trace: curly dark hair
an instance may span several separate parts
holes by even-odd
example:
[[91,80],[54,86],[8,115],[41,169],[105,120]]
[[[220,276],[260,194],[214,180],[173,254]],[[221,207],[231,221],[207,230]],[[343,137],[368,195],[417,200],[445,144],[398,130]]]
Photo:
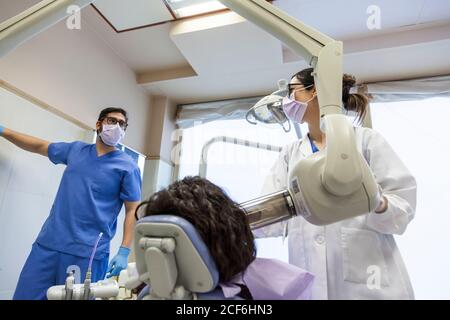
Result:
[[185,178],[172,184],[167,188],[152,195],[148,201],[142,203],[138,208],[142,216],[167,214],[179,216],[189,221],[196,228],[209,250],[219,270],[220,282],[228,282],[237,274],[244,271],[256,256],[256,248],[254,242],[254,238],[249,225],[245,211],[236,203],[219,187],[205,179],[196,176]]

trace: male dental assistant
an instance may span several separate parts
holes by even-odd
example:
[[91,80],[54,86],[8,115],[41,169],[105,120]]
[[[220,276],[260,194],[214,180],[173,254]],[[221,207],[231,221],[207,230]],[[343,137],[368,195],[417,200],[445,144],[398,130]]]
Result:
[[[67,166],[63,175],[52,209],[37,238],[22,270],[13,299],[46,299],[46,292],[48,288],[55,285],[64,284],[68,270],[79,270],[81,279],[85,277],[91,252],[99,233],[103,232],[92,266],[92,282],[102,280],[108,271],[108,276],[118,275],[122,269],[126,268],[131,245],[135,220],[134,213],[141,199],[141,180],[140,171],[133,159],[115,147],[123,138],[128,125],[127,112],[120,108],[108,108],[101,111],[96,127],[98,135],[95,145],[77,141],[70,143],[52,143],[13,131],[0,126],[0,135],[22,149],[46,156],[55,164],[63,164]],[[124,203],[126,212],[122,245],[108,267],[109,245],[116,232],[117,218]]]

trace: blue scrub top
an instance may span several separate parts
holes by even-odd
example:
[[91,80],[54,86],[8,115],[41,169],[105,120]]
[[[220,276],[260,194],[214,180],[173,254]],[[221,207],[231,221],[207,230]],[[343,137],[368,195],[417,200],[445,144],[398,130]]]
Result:
[[71,143],[53,143],[49,145],[48,154],[50,160],[55,164],[67,164],[50,214],[43,226],[41,231],[36,241],[41,245],[50,249],[82,257],[89,257],[99,233],[103,231],[103,236],[99,244],[95,258],[100,260],[109,254],[109,244],[116,231],[118,215],[125,201],[133,202],[141,200],[141,177],[139,168],[133,159],[119,149],[98,157],[95,144],[88,144],[81,142]]

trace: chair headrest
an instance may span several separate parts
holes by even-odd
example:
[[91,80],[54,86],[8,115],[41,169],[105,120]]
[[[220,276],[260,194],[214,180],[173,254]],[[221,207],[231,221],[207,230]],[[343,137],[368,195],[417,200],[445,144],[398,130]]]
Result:
[[[181,285],[186,289],[192,292],[204,293],[215,289],[218,285],[219,275],[216,265],[206,245],[198,232],[190,222],[178,216],[166,215],[154,215],[145,217],[139,220],[135,227],[134,245],[136,256],[136,266],[140,275],[147,273],[147,266],[145,258],[145,250],[139,246],[141,238],[170,238],[174,239],[176,244],[174,252],[176,267],[178,271],[177,286]],[[143,281],[151,285],[147,280]]]

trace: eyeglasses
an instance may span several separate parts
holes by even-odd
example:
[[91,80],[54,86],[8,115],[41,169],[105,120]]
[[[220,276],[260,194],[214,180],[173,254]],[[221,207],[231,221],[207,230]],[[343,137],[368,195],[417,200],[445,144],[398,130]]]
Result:
[[106,120],[106,123],[109,125],[114,125],[119,124],[119,125],[122,129],[126,130],[128,126],[128,123],[125,121],[112,117],[106,117],[102,120]]
[[[294,90],[295,88],[295,86],[303,86],[303,84],[299,83],[289,83],[288,86],[288,95],[290,96]],[[310,88],[314,86],[313,84],[307,86],[297,91],[302,91]]]
[[148,202],[143,202],[136,208],[135,213],[135,217],[136,221],[140,220],[141,218],[145,217],[145,212]]

